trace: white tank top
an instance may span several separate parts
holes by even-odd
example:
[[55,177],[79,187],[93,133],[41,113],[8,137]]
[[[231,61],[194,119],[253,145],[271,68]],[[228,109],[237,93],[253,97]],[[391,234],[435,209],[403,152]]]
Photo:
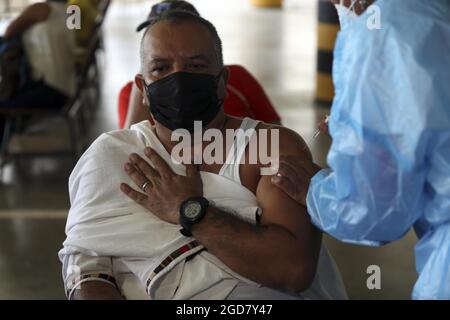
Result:
[[75,89],[75,61],[74,57],[75,43],[75,33],[67,28],[66,23],[68,16],[66,12],[67,5],[63,3],[57,3],[47,2],[51,10],[47,20],[34,25],[23,34],[23,41],[26,53],[31,66],[32,76],[33,80],[41,80],[49,86],[69,96],[73,96]]
[[223,176],[229,179],[234,181],[239,184],[241,184],[240,173],[239,169],[247,146],[249,142],[253,137],[256,132],[256,128],[261,121],[259,121],[249,118],[244,118],[239,129],[243,130],[243,132],[247,132],[248,135],[240,133],[236,130],[233,143],[227,155],[225,163],[219,172],[219,175]]

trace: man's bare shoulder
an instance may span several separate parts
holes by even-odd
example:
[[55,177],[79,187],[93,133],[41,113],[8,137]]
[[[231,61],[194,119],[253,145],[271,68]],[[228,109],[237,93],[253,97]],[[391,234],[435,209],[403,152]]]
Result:
[[[256,128],[256,138],[252,141],[258,147],[255,149],[248,146],[246,150],[243,164],[241,164],[241,180],[245,186],[256,194],[256,188],[262,177],[270,177],[265,174],[261,175],[262,170],[266,170],[271,165],[267,162],[270,159],[276,159],[283,156],[292,156],[301,159],[312,159],[311,154],[306,144],[299,134],[288,128],[278,125],[260,122]],[[257,157],[257,163],[251,161],[252,158],[251,151],[258,153],[252,157]],[[274,146],[273,142],[278,143],[278,147]]]
[[[302,137],[295,131],[286,127],[279,125],[261,122],[258,126],[258,134],[262,133],[259,129],[266,129],[270,137],[272,134],[272,132],[277,132],[278,137],[279,149],[279,156],[293,156],[304,157],[308,159],[312,159],[311,153],[306,143]],[[271,144],[272,141],[269,138],[267,144]]]

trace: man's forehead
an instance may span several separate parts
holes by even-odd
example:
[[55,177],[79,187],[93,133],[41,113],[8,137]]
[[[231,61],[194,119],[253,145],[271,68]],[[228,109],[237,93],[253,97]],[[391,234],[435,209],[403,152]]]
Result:
[[198,23],[189,21],[176,22],[162,21],[153,26],[147,33],[144,40],[145,60],[147,61],[159,59],[190,58],[210,58],[214,56],[214,46],[211,34],[207,28]]

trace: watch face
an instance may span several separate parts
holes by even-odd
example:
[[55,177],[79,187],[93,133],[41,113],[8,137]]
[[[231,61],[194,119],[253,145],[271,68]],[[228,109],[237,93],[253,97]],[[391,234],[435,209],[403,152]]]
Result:
[[183,212],[185,217],[191,220],[192,220],[196,219],[201,212],[202,210],[201,204],[199,202],[193,201],[189,201],[185,206]]

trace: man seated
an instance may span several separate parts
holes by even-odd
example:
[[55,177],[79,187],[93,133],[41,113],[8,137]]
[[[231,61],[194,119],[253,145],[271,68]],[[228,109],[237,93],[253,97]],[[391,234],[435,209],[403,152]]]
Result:
[[[321,234],[311,223],[306,209],[271,184],[269,175],[262,175],[264,164],[260,151],[253,162],[255,141],[273,154],[278,141],[280,154],[311,158],[303,141],[295,132],[279,126],[264,123],[248,118],[242,119],[226,116],[223,109],[228,73],[223,64],[221,41],[213,25],[201,17],[184,12],[168,12],[152,22],[143,36],[141,47],[142,74],[136,76],[135,81],[151,111],[154,127],[147,121],[139,122],[129,130],[119,130],[104,134],[95,141],[82,157],[72,172],[69,183],[71,205],[66,230],[67,238],[59,255],[63,265],[64,279],[69,299],[302,299],[346,299],[345,291],[334,263],[321,243]],[[197,136],[195,121],[202,121],[205,135],[210,130],[227,137],[222,149],[214,152],[215,161],[197,156],[206,154],[213,142],[193,139],[177,152],[179,144],[171,139],[173,133],[183,133],[182,138]],[[267,132],[278,133],[279,141],[269,139],[265,145],[260,138]],[[239,128],[243,129],[229,138],[226,133]],[[193,156],[198,166],[188,164]],[[176,161],[182,158],[186,165]]]

